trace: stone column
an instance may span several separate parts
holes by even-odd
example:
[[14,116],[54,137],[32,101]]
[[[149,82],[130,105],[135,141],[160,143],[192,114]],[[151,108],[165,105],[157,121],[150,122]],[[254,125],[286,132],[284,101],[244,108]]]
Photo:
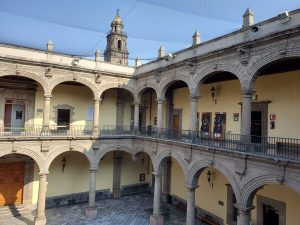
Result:
[[115,151],[114,154],[114,160],[113,177],[113,198],[120,198],[121,196],[121,175],[122,157],[122,152],[118,151]]
[[47,173],[40,173],[39,176],[39,191],[38,195],[37,212],[36,216],[34,219],[34,225],[46,225],[45,207],[46,195],[47,187],[47,183],[46,179],[47,177]]
[[242,93],[242,117],[241,130],[241,134],[244,135],[251,135],[251,100],[252,94],[255,92],[252,90],[242,90],[241,95]]
[[153,204],[153,213],[150,217],[150,225],[163,225],[164,221],[163,222],[163,217],[160,212],[161,202],[161,174],[157,173],[158,172],[153,172],[153,174],[155,177],[154,195]]
[[239,206],[235,206],[237,207],[239,211],[239,215],[237,221],[237,225],[251,225],[251,210],[255,207],[249,207],[247,208]]
[[163,178],[163,183],[162,198],[163,202],[168,203],[169,203],[170,196],[171,178],[171,172],[172,162],[170,158],[164,163]]
[[52,95],[46,95],[45,93],[44,97],[44,101],[43,118],[43,131],[48,131],[49,129],[51,109],[51,99]]
[[195,142],[196,138],[197,124],[197,116],[198,102],[199,96],[190,95],[190,114],[189,129],[191,133],[191,137],[193,142]]
[[118,90],[117,93],[116,111],[116,123],[117,129],[123,130],[121,129],[123,129],[124,115],[124,101],[121,96],[122,94],[121,95],[121,90]]
[[98,135],[99,133],[99,114],[100,100],[98,99],[94,99],[94,109],[93,122],[93,126],[92,135]]
[[195,189],[199,187],[197,186],[187,186],[188,195],[187,196],[187,208],[186,221],[186,225],[194,225],[195,223]]
[[159,134],[162,130],[163,126],[163,109],[164,101],[166,100],[162,99],[157,99],[158,106],[157,109],[157,127]]
[[139,112],[140,102],[135,102],[134,105],[134,130],[137,131],[138,131],[139,127]]
[[91,218],[93,218],[97,216],[97,209],[95,207],[96,188],[96,175],[97,169],[92,169],[94,168],[90,169],[90,175],[89,192],[89,199],[88,206],[85,210],[85,213],[86,217]]

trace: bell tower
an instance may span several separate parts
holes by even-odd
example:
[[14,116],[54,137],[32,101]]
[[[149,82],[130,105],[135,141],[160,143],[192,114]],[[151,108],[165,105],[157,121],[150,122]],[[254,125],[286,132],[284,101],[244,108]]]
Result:
[[123,27],[124,27],[121,19],[119,15],[119,10],[117,10],[117,14],[113,20],[111,24],[111,31],[107,34],[106,39],[107,37],[107,44],[106,49],[104,53],[104,60],[113,64],[124,65],[128,65],[128,55],[129,55],[127,47],[127,36],[125,32],[123,31]]

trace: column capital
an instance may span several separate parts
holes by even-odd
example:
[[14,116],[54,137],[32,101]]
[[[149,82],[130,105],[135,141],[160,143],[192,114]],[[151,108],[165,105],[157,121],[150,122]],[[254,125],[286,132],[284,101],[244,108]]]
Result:
[[48,170],[47,172],[39,172],[39,177],[45,177],[49,174]]
[[241,89],[241,92],[240,93],[244,96],[250,96],[250,97],[256,92],[252,89]]
[[191,191],[195,191],[195,189],[196,189],[200,186],[196,185],[191,185],[187,184],[185,185],[188,190]]
[[155,100],[159,103],[157,104],[163,104],[165,101],[166,100],[162,98],[158,98]]
[[139,106],[141,103],[137,101],[133,103],[135,106]]
[[90,173],[96,173],[98,168],[90,168]]
[[96,101],[100,101],[98,102],[102,101],[102,98],[94,98],[95,103]]
[[156,177],[160,177],[162,175],[160,173],[156,172],[152,172],[152,174]]
[[190,102],[198,102],[200,96],[195,95],[191,95],[189,96]]
[[251,210],[255,208],[255,206],[248,206],[244,207],[246,206],[239,204],[235,203],[237,204],[234,204],[234,208],[235,207],[241,212],[245,214],[248,213],[250,213]]
[[49,94],[44,94],[44,98],[47,99],[49,99],[53,97],[53,95]]

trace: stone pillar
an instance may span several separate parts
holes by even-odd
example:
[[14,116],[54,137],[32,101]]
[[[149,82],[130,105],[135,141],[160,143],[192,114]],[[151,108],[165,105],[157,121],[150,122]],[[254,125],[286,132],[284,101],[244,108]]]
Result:
[[235,207],[237,207],[239,211],[239,215],[237,219],[237,225],[251,225],[251,210],[255,207],[250,207],[246,208],[238,206]]
[[170,197],[171,179],[171,172],[172,162],[170,157],[164,164],[163,175],[163,183],[162,198],[163,202],[168,203],[170,202]]
[[166,100],[162,99],[157,99],[158,104],[157,111],[157,127],[159,134],[162,130],[163,126],[163,109],[164,101]]
[[186,221],[186,225],[194,225],[195,223],[195,189],[199,187],[197,186],[187,186],[188,195],[187,196],[187,208]]
[[96,188],[96,175],[97,169],[90,169],[90,175],[89,192],[89,199],[88,206],[85,210],[85,213],[86,217],[91,218],[93,218],[97,216],[97,209],[95,207]]
[[122,152],[118,151],[115,151],[114,154],[114,161],[113,178],[113,198],[120,198],[121,196],[121,174],[122,156]]
[[198,101],[199,97],[197,96],[191,95],[190,98],[190,114],[189,129],[191,133],[191,137],[193,141],[194,142],[196,138],[196,133],[198,125],[197,122],[198,121],[197,119]]
[[155,177],[154,197],[153,202],[153,213],[150,217],[150,225],[163,225],[164,221],[163,222],[163,217],[160,212],[161,202],[161,174],[157,173],[158,172],[153,172],[153,174]]
[[51,99],[52,95],[46,95],[45,93],[44,98],[44,102],[43,119],[43,131],[48,131],[49,129],[50,118],[51,104]]
[[134,105],[134,130],[137,131],[138,131],[139,125],[139,112],[140,102],[135,102]]
[[47,183],[46,179],[47,177],[47,173],[40,173],[39,176],[39,191],[38,195],[37,212],[36,216],[34,219],[34,225],[46,225],[45,207],[46,195],[47,187]]
[[242,93],[242,117],[241,130],[241,134],[244,135],[251,135],[251,100],[252,94],[255,92],[252,90],[242,90],[241,95]]
[[94,108],[93,123],[93,127],[92,134],[94,135],[98,135],[99,133],[99,114],[100,100],[98,99],[94,99]]

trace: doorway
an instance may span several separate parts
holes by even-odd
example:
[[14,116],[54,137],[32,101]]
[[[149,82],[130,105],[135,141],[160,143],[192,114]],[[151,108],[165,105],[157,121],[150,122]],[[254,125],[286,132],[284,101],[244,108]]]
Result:
[[4,118],[4,125],[6,129],[11,130],[11,128],[14,128],[17,132],[17,130],[21,130],[24,128],[25,124],[25,101],[23,100],[9,100],[7,99],[5,103]]
[[22,204],[23,198],[24,176],[24,163],[5,163],[0,165],[0,208],[1,206],[10,205],[17,205]]
[[69,129],[70,121],[70,109],[58,109],[57,114],[58,112],[57,117],[57,124],[59,129],[63,130],[67,130]]
[[255,143],[259,143],[261,142],[262,130],[262,112],[260,111],[252,111],[251,114],[251,141]]
[[266,204],[263,204],[263,225],[279,225],[279,214],[276,210],[275,208],[270,205]]

